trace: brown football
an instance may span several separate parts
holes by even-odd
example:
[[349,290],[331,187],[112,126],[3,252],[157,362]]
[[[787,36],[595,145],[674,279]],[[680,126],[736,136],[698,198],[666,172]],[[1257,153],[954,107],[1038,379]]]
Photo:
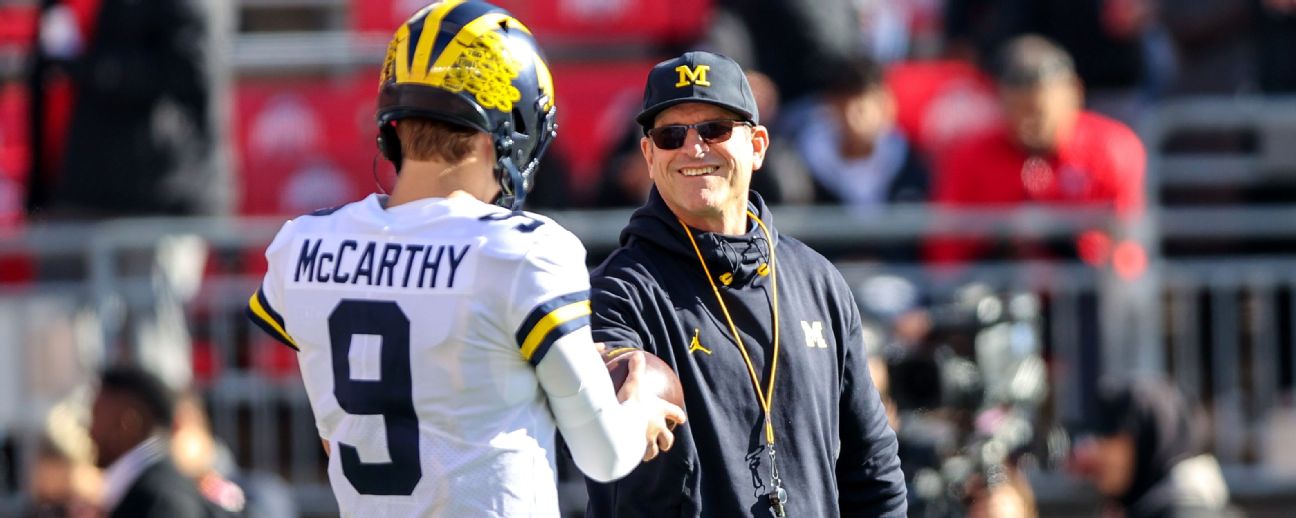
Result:
[[[680,381],[672,367],[655,355],[643,350],[646,359],[645,370],[641,384],[644,390],[682,408],[684,407],[683,389]],[[628,374],[630,354],[625,354],[641,350],[633,348],[621,348],[607,351],[603,356],[605,363],[613,382],[615,390],[619,391]]]

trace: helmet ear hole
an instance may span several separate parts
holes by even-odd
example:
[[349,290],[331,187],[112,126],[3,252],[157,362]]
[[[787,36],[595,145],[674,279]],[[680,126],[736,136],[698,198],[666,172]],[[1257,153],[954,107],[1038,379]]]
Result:
[[379,134],[377,141],[378,148],[383,157],[394,164],[394,165],[399,172],[402,160],[402,152],[398,134],[395,127],[395,121],[387,121],[379,125]]
[[519,109],[515,109],[511,112],[513,123],[514,131],[521,134],[530,135],[531,133],[527,125],[527,121]]

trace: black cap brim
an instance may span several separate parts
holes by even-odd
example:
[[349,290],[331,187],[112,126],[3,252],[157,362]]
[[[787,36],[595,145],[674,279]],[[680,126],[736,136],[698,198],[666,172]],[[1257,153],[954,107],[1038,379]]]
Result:
[[642,111],[636,116],[635,120],[645,131],[651,128],[655,121],[656,116],[666,109],[680,104],[689,103],[702,103],[709,104],[723,108],[733,112],[740,116],[744,120],[756,124],[751,113],[731,104],[711,99],[695,98],[686,98],[672,99],[658,103],[649,108]]

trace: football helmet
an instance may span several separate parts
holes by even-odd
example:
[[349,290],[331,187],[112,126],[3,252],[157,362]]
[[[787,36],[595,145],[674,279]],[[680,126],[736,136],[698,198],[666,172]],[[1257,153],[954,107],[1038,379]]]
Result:
[[398,28],[388,47],[382,68],[377,113],[379,151],[400,170],[402,157],[394,121],[411,117],[429,118],[472,128],[491,134],[496,154],[495,175],[502,191],[495,204],[518,211],[533,184],[539,160],[557,134],[556,109],[552,76],[533,36],[523,24],[502,8],[480,1],[448,0],[427,5]]

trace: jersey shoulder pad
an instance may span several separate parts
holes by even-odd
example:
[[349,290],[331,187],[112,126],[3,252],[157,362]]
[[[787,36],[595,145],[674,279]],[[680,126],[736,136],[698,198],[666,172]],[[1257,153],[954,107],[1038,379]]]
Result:
[[483,249],[486,253],[500,257],[520,257],[527,254],[577,254],[583,259],[585,251],[583,246],[575,235],[548,217],[530,212],[500,210],[481,215],[480,220],[488,223],[484,233],[487,239]]

